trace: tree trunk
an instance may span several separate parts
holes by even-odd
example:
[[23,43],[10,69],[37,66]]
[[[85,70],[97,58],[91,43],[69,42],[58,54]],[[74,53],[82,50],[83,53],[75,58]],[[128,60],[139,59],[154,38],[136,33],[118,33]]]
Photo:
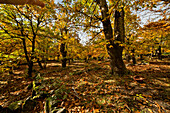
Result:
[[37,61],[40,68],[43,69],[43,67],[38,57],[37,60]]
[[[60,51],[62,55],[62,67],[66,67],[67,60],[66,55],[67,57],[67,51],[65,50],[66,46],[66,43],[64,42],[62,42],[60,47]],[[61,30],[62,37],[63,35],[64,37],[64,33],[67,34],[67,30],[68,31],[66,27],[65,28]],[[63,39],[64,41],[64,38]]]
[[33,33],[34,37],[33,35],[32,46],[32,51],[31,58],[29,62],[28,75],[28,77],[32,77],[33,65],[33,60],[35,57],[34,56],[35,52],[34,54],[35,50],[35,41],[36,35],[33,31]]
[[23,45],[24,47],[24,51],[25,57],[27,61],[28,69],[28,77],[31,77],[32,76],[33,62],[29,59],[28,54],[26,43],[25,38],[22,38]]
[[[130,62],[131,58],[131,56],[129,52],[130,50],[130,48],[128,47],[126,55],[126,59],[128,63]],[[127,38],[127,45],[129,46],[130,45],[129,38]]]
[[132,49],[132,60],[134,66],[136,63],[135,53],[135,49]]
[[140,60],[144,60],[143,55],[144,54],[140,54]]
[[158,59],[161,60],[162,60],[162,57],[161,46],[159,46],[158,51]]
[[27,50],[26,43],[25,39],[23,37],[22,40],[24,48],[24,51],[25,57],[27,61],[27,64],[29,64],[29,59]]
[[29,66],[28,69],[28,77],[32,77],[33,64],[33,61],[30,61],[28,65]]
[[113,30],[111,25],[110,16],[108,12],[108,6],[106,2],[106,0],[97,0],[97,4],[101,7],[100,8],[102,15],[102,23],[103,25],[105,38],[108,43],[106,46],[107,48],[108,54],[110,55],[110,59],[111,73],[114,74],[122,75],[126,72],[126,68],[122,58],[123,47],[118,44],[119,43],[115,43],[115,41],[121,41],[119,42],[124,43],[125,36],[124,19],[124,11],[122,7],[122,11],[115,11],[115,17],[114,34],[115,38],[114,40],[113,34]]
[[60,51],[62,55],[62,67],[66,67],[66,66],[67,58],[66,60],[67,51],[65,51],[65,43],[62,43],[60,49]]
[[43,64],[43,68],[46,69],[47,65],[47,63],[48,59],[43,57],[43,61],[42,59]]

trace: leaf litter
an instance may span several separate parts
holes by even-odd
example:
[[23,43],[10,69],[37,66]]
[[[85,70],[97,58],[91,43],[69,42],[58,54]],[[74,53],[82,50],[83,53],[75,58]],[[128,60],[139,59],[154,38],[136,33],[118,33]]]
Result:
[[[79,64],[74,63],[66,68],[62,68],[59,66],[48,66],[46,70],[38,70],[43,79],[38,81],[45,83],[43,87],[43,84],[41,89],[39,86],[38,92],[47,92],[51,97],[55,97],[52,102],[57,110],[61,110],[65,109],[69,112],[80,112],[84,113],[89,112],[135,112],[170,112],[169,94],[170,94],[169,86],[170,66],[168,65],[163,65],[151,64],[145,65],[127,66],[128,70],[131,72],[123,77],[113,76],[109,74],[109,62],[101,61],[99,65],[97,61],[92,61],[87,64],[81,62],[79,66]],[[24,78],[24,74],[18,74],[16,69],[15,71],[17,74],[6,75],[0,78],[2,87],[0,87],[0,105],[4,107],[9,105],[13,102],[21,100],[24,100],[32,94],[32,89],[27,88],[32,82],[33,80]],[[43,98],[38,100],[39,104],[36,110],[40,112],[44,110],[45,102],[47,98]],[[140,76],[144,78],[142,82],[140,82],[133,78],[136,76]],[[36,70],[39,68],[35,66]]]

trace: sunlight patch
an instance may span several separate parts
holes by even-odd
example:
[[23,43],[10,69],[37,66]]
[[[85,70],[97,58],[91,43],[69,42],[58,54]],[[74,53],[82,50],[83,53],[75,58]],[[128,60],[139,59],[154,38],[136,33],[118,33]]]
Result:
[[115,83],[117,81],[113,80],[107,80],[103,82],[107,83]]

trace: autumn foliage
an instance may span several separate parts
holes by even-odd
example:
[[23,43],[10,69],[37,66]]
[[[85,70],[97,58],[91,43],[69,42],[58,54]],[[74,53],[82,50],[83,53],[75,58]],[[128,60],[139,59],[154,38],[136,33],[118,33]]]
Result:
[[126,0],[63,0],[59,3],[54,0],[7,0],[9,1],[0,0],[0,86],[0,112],[15,112],[17,113],[30,111],[34,113],[37,112],[80,112],[84,113],[89,112],[127,112],[131,113],[146,112],[156,112],[161,113],[169,111],[169,84],[170,32],[170,25],[169,6],[170,4],[168,0],[134,0],[130,1]]

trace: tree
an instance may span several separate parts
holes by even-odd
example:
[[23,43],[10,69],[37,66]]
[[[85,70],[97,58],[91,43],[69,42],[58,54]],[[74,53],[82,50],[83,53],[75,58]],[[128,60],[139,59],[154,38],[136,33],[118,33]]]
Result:
[[170,20],[169,13],[168,13],[170,9],[169,10],[170,3],[169,1],[164,0],[160,0],[156,1],[152,2],[151,1],[152,5],[145,8],[144,10],[146,11],[146,10],[150,12],[146,14],[143,15],[146,16],[149,14],[154,14],[157,16],[151,17],[153,19],[148,20],[147,24],[142,27],[141,30],[141,36],[145,37],[142,39],[148,42],[148,48],[151,48],[152,52],[152,53],[156,52],[158,56],[158,60],[159,58],[161,61],[162,51],[162,46],[165,50],[167,48],[165,44],[168,42],[168,37],[170,29],[169,24],[170,26],[169,22]]
[[168,49],[168,44],[167,44],[169,40],[168,37],[170,30],[168,19],[167,18],[165,22],[164,19],[161,19],[155,22],[151,22],[146,25],[145,24],[143,28],[141,28],[142,35],[141,33],[142,38],[143,36],[143,41],[148,44],[144,44],[147,45],[147,48],[151,48],[150,51],[151,49],[152,53],[156,53],[153,51],[159,51],[157,52],[158,58],[159,59],[161,60],[162,58],[161,59],[162,53],[162,48],[166,49],[167,47]]
[[[75,14],[71,12],[71,11],[64,8],[63,7],[61,4],[57,4],[56,7],[57,11],[56,12],[56,19],[54,28],[56,33],[59,34],[59,38],[58,42],[60,43],[60,52],[62,56],[62,67],[66,67],[67,60],[74,59],[72,58],[78,55],[74,54],[78,52],[75,52],[77,48],[75,48],[76,45],[80,45],[76,42],[79,40],[77,33],[78,35],[77,31],[78,33],[78,28],[75,24],[75,20],[73,20],[74,15]],[[65,8],[66,5],[67,4],[63,4]]]
[[[63,58],[62,59],[62,67],[66,67],[67,61],[66,55],[67,57],[66,45],[65,38],[64,37],[67,36],[68,32],[68,30],[65,26],[65,28],[61,30],[61,32],[62,40],[61,38],[62,42],[61,40],[60,51],[61,53]],[[66,38],[67,38],[68,37],[66,37]]]
[[[46,13],[42,10],[43,11],[39,11],[40,8],[39,7],[21,6],[20,7],[16,6],[10,6],[4,5],[1,9],[2,12],[1,15],[2,18],[0,20],[2,24],[0,24],[0,27],[3,32],[1,32],[1,35],[5,34],[12,39],[16,39],[20,41],[22,41],[22,47],[24,54],[28,67],[28,74],[30,78],[32,75],[33,65],[33,61],[38,58],[37,57],[35,53],[36,47],[36,41],[38,38],[47,37],[47,36],[50,37],[52,31],[49,29],[48,34],[47,34],[44,32],[46,28],[43,27],[50,27],[45,25],[50,24],[48,23],[52,22],[53,11],[52,7],[45,8],[43,9],[47,11]],[[52,16],[51,17],[51,18],[48,17]]]
[[[128,13],[126,16],[127,10],[136,10],[138,11],[144,9],[142,8],[152,9],[157,6],[159,2],[163,2],[162,1],[163,0],[155,0],[151,1],[145,0],[135,0],[131,1],[123,0],[114,0],[116,1],[108,0],[109,1],[103,0],[66,0],[68,1],[63,1],[63,4],[66,4],[65,6],[63,5],[63,8],[72,11],[74,14],[75,20],[79,19],[79,24],[75,22],[76,26],[81,26],[82,28],[93,36],[95,36],[102,32],[104,33],[107,43],[106,45],[108,53],[111,59],[110,62],[111,69],[112,73],[119,74],[127,73],[126,72],[126,68],[123,62],[122,57],[122,52],[125,44],[125,32],[127,29],[125,30],[125,23],[124,17],[127,17]],[[163,1],[164,3],[168,3],[167,1]],[[127,18],[125,19],[129,19],[131,18]]]
[[[105,38],[107,42],[106,46],[107,48],[108,53],[111,59],[110,62],[111,70],[112,74],[123,74],[126,72],[126,68],[123,61],[122,56],[123,47],[122,44],[124,43],[125,39],[124,17],[124,7],[118,8],[115,12],[115,19],[114,32],[113,29],[111,20],[112,16],[112,13],[109,13],[112,11],[110,11],[106,0],[97,0],[93,1],[89,0],[85,1],[84,0],[80,1],[75,1],[74,5],[75,6],[70,9],[70,7],[66,7],[69,9],[74,12],[78,12],[78,13],[81,17],[85,19],[84,21],[81,21],[80,26],[86,27],[85,28],[85,30],[90,30],[93,28],[97,29],[96,30],[96,31],[102,28],[104,29],[99,31],[103,31]],[[101,25],[100,22],[102,23],[102,26],[99,25]],[[95,30],[93,30],[93,32],[94,34]]]

